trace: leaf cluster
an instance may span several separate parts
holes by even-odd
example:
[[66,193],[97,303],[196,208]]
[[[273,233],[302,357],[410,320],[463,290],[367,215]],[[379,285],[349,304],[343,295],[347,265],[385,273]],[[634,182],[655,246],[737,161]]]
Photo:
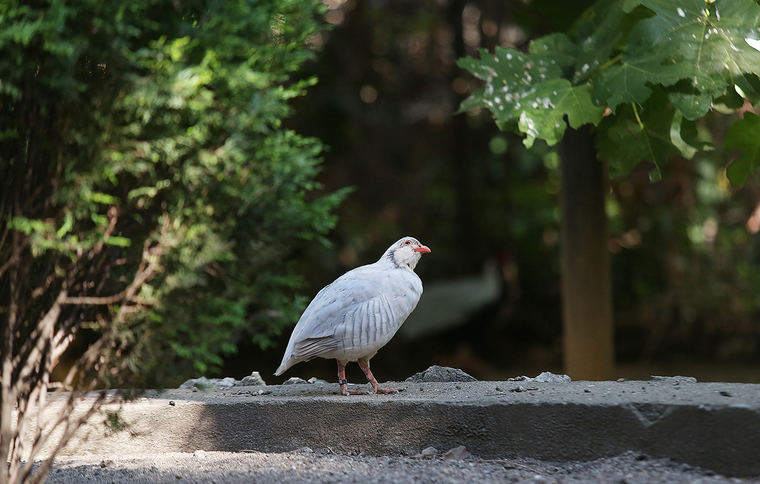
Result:
[[[241,337],[251,337],[264,347],[302,309],[303,300],[297,295],[301,282],[292,263],[293,254],[314,242],[326,243],[324,236],[336,221],[332,211],[346,191],[323,195],[317,179],[322,144],[282,127],[291,101],[316,80],[292,81],[292,76],[313,54],[306,40],[325,27],[319,17],[325,8],[320,2],[287,0],[228,2],[193,0],[186,2],[101,2],[85,0],[71,4],[56,1],[33,5],[18,1],[0,4],[0,165],[3,181],[0,215],[4,227],[0,260],[11,259],[14,237],[22,239],[17,264],[31,268],[25,280],[8,271],[0,282],[1,306],[13,307],[19,294],[27,294],[19,320],[33,322],[46,310],[55,292],[65,285],[70,296],[92,297],[118,293],[138,268],[144,247],[161,243],[157,274],[142,285],[123,324],[112,323],[121,306],[65,309],[65,320],[97,332],[112,331],[119,342],[113,356],[128,356],[129,366],[152,384],[168,383],[191,373],[213,371]],[[26,284],[28,292],[11,290],[12,280]]]
[[[486,83],[462,104],[462,109],[483,108],[490,109],[499,128],[520,131],[528,148],[539,138],[551,146],[561,140],[568,125],[574,129],[588,123],[597,127],[597,148],[600,156],[608,161],[612,176],[626,175],[641,159],[654,163],[653,178],[659,177],[660,167],[674,153],[689,158],[699,151],[713,149],[708,143],[699,137],[696,123],[712,111],[735,113],[760,102],[760,6],[753,0],[613,0],[600,0],[590,7],[568,33],[555,33],[532,41],[526,53],[498,46],[493,53],[481,49],[479,58],[462,58],[458,64]],[[726,173],[733,184],[742,184],[759,161],[755,137],[747,136],[757,123],[755,115],[749,113],[733,124],[724,148],[743,152]]]

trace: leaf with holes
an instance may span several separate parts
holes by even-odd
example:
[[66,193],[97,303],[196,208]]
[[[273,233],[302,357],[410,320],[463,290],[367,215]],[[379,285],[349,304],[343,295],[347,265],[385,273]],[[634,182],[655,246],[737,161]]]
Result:
[[469,57],[458,60],[458,65],[486,83],[469,98],[462,103],[462,110],[478,107],[485,107],[491,111],[498,126],[503,129],[519,118],[525,104],[536,102],[540,96],[536,95],[537,85],[546,81],[561,78],[562,72],[557,60],[547,56],[526,54],[515,50],[496,47],[494,55],[483,49],[479,50],[480,60]]
[[571,86],[569,82],[563,79],[556,79],[539,85],[536,89],[536,98],[525,105],[520,115],[518,127],[526,136],[524,143],[527,147],[531,147],[536,138],[545,140],[550,146],[556,144],[563,136],[567,126],[564,117],[566,116],[571,127],[578,128],[585,124],[598,124],[603,114],[603,108],[595,105],[591,99],[590,86],[586,85],[578,86]]
[[[554,36],[532,46],[530,55],[513,50],[497,47],[493,55],[482,50],[480,59],[466,58],[460,60],[459,65],[487,83],[462,104],[462,109],[485,107],[491,111],[498,126],[502,129],[508,129],[516,120],[519,131],[526,135],[524,142],[527,147],[531,147],[536,139],[542,139],[552,146],[562,138],[567,127],[566,115],[571,126],[575,128],[587,123],[597,124],[602,117],[603,109],[592,102],[589,85],[573,86],[568,80],[561,77],[562,73],[561,65],[572,65],[572,47],[563,36]],[[554,52],[557,56],[547,55]]]

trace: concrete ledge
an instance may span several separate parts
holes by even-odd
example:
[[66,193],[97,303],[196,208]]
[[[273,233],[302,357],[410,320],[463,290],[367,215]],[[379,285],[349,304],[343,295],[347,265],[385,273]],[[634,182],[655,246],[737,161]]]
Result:
[[62,454],[148,454],[205,450],[281,452],[307,446],[315,449],[328,448],[338,453],[362,453],[374,455],[415,454],[428,445],[445,450],[462,444],[473,454],[483,458],[527,457],[555,461],[584,460],[613,456],[631,449],[655,457],[665,457],[733,476],[760,476],[760,384],[696,383],[668,379],[655,381],[539,383],[530,382],[398,383],[405,391],[397,395],[338,396],[336,384],[309,384],[274,386],[241,386],[222,391],[204,392],[187,390],[151,391],[133,401],[106,410],[118,412],[119,431],[104,426],[105,412],[94,417]]

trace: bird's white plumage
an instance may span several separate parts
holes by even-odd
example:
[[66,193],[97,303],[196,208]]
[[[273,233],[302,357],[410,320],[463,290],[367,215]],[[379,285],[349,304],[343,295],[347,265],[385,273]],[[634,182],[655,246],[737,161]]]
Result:
[[281,364],[275,374],[279,375],[295,364],[317,357],[336,359],[341,362],[355,361],[360,358],[369,359],[390,340],[416,306],[422,293],[422,281],[413,271],[422,254],[415,248],[422,245],[413,237],[404,237],[389,247],[377,262],[356,268],[344,274],[319,292],[305,310],[293,331]]

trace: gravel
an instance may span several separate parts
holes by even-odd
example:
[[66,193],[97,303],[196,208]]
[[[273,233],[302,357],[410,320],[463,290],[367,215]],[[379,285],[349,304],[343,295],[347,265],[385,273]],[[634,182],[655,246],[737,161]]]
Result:
[[228,483],[249,482],[282,484],[327,482],[342,483],[472,482],[485,483],[575,483],[598,482],[621,484],[626,483],[737,483],[760,482],[760,477],[753,479],[728,478],[706,470],[664,459],[654,459],[642,454],[628,452],[617,456],[585,462],[547,462],[530,459],[480,459],[459,448],[445,452],[429,447],[413,456],[392,456],[338,455],[327,449],[303,448],[284,453],[196,451],[192,453],[160,453],[150,456],[123,455],[104,459],[100,456],[69,456],[58,459],[47,481],[51,483],[208,483]]

